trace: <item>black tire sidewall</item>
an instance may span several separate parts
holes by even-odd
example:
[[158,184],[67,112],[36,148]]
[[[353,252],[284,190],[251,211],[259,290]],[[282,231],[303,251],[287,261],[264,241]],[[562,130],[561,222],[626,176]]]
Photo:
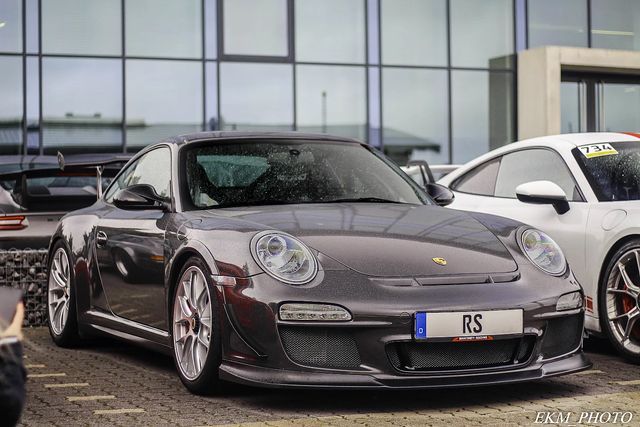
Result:
[[636,249],[640,250],[640,239],[634,239],[626,243],[615,252],[607,266],[605,273],[602,277],[598,290],[598,310],[601,328],[604,334],[616,351],[632,363],[640,364],[640,353],[636,354],[631,352],[622,346],[622,345],[616,338],[612,330],[607,317],[606,296],[607,284],[611,273],[621,256],[632,249]]
[[[177,276],[177,280],[173,288],[173,295],[169,315],[171,319],[170,328],[173,349],[172,353],[177,372],[182,382],[188,390],[196,394],[207,395],[217,392],[219,389],[219,367],[221,363],[221,332],[219,306],[216,290],[211,278],[210,270],[204,261],[200,258],[194,256],[187,261],[182,268]],[[177,293],[178,282],[186,270],[193,266],[198,267],[204,274],[209,293],[211,306],[212,318],[212,339],[203,368],[199,376],[195,380],[190,380],[183,375],[178,363],[173,337],[173,309]]]
[[[75,286],[75,276],[72,261],[69,250],[62,240],[58,240],[50,252],[50,256],[48,261],[47,280],[46,284],[47,322],[50,334],[53,340],[58,346],[65,347],[71,347],[77,344],[79,340],[78,331]],[[49,307],[49,284],[51,268],[53,261],[53,255],[61,248],[64,250],[68,260],[69,264],[70,287],[69,292],[70,296],[69,305],[69,310],[66,322],[60,334],[56,335],[51,327],[51,323]]]

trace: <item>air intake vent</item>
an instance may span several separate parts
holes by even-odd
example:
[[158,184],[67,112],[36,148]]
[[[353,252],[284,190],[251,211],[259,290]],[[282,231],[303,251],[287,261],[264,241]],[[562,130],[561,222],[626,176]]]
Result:
[[349,332],[333,328],[299,327],[279,327],[280,334],[285,351],[292,361],[301,365],[315,367],[341,369],[358,369],[361,363],[360,357],[355,341]]
[[543,343],[542,352],[545,358],[550,358],[566,354],[574,350],[580,345],[582,337],[584,316],[580,314],[549,320],[543,336]]
[[410,342],[393,343],[387,346],[387,353],[392,364],[399,370],[435,370],[472,369],[494,367],[524,363],[530,358],[535,342],[535,336],[526,336],[523,338],[486,341],[462,342],[426,342],[422,343]]

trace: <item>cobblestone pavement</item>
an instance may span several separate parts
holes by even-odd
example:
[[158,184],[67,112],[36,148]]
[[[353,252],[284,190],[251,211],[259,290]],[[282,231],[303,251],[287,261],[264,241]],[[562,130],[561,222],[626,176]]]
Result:
[[109,339],[89,343],[79,349],[69,350],[54,347],[45,327],[26,330],[25,361],[29,375],[27,404],[21,422],[26,426],[44,425],[67,426],[82,425],[153,426],[168,425],[193,426],[237,424],[282,426],[411,425],[529,425],[534,423],[539,411],[549,411],[555,421],[571,412],[568,424],[577,424],[582,411],[630,411],[633,415],[632,425],[640,425],[640,367],[631,365],[614,355],[607,345],[595,340],[586,341],[588,353],[595,365],[593,370],[568,376],[525,384],[438,391],[335,391],[282,391],[230,385],[225,395],[205,398],[189,394],[179,382],[171,358]]

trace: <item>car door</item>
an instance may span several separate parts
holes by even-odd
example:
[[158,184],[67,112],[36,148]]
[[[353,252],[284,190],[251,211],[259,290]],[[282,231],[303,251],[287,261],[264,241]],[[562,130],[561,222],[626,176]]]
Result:
[[[574,271],[585,271],[585,231],[590,207],[585,201],[567,165],[558,153],[551,149],[543,148],[530,148],[511,152],[477,167],[464,175],[452,184],[456,199],[450,207],[460,209],[494,214],[517,220],[547,232],[563,249],[570,264],[574,266]],[[539,180],[547,180],[553,182],[562,188],[567,196],[570,207],[569,211],[561,215],[550,205],[539,205],[524,203],[516,198],[516,188],[521,184]]]
[[129,210],[117,207],[112,201],[119,191],[136,184],[150,184],[159,196],[170,200],[171,166],[171,153],[168,147],[162,146],[143,155],[123,172],[104,196],[108,211],[99,221],[96,228],[95,246],[101,280],[110,310],[117,316],[160,329],[167,330],[164,282],[164,242],[166,225],[171,214],[160,209]]

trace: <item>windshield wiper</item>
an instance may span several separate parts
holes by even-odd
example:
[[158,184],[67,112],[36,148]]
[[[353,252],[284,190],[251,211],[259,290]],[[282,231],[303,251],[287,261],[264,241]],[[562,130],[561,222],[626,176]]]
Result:
[[368,202],[375,203],[385,203],[402,204],[406,203],[394,200],[375,197],[362,197],[360,198],[347,198],[337,199],[322,201],[322,203],[364,203]]

